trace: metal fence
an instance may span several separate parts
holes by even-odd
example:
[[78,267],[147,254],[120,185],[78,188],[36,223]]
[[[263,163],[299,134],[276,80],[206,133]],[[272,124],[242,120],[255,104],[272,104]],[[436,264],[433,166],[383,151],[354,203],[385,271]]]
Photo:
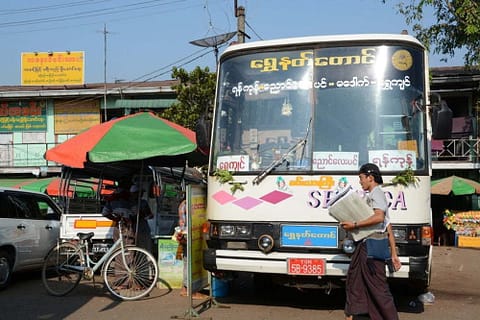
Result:
[[432,150],[432,159],[435,161],[449,160],[450,161],[458,161],[477,162],[479,159],[480,141],[479,139],[462,138],[458,139],[446,139],[442,140],[438,148],[438,145],[435,150]]

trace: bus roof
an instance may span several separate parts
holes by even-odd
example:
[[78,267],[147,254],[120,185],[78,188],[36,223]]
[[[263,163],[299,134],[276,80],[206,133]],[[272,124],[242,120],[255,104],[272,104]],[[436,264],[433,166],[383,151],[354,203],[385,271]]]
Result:
[[239,50],[273,47],[277,47],[295,45],[305,45],[310,43],[333,42],[341,42],[345,43],[361,41],[378,41],[407,42],[425,48],[417,39],[410,35],[400,34],[349,34],[347,35],[332,35],[312,36],[277,39],[272,40],[256,41],[239,44],[238,43],[230,45],[222,54],[222,56]]

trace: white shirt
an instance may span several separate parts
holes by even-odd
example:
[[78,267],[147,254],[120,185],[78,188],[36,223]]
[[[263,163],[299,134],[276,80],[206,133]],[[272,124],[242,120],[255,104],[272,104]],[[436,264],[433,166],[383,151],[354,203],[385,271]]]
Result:
[[367,193],[366,200],[368,205],[374,209],[379,209],[383,211],[384,213],[384,220],[382,226],[378,226],[382,229],[382,232],[385,232],[389,223],[390,223],[390,219],[388,209],[388,203],[384,192],[381,188],[381,187],[377,185],[371,192]]

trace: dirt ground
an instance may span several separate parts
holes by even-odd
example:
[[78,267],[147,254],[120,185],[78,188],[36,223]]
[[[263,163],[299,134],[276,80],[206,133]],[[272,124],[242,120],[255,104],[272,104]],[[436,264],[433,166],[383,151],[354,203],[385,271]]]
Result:
[[[320,290],[304,291],[286,288],[264,293],[255,292],[249,278],[239,279],[226,297],[208,301],[200,306],[200,301],[194,300],[195,309],[190,307],[188,298],[180,297],[178,290],[155,289],[149,298],[140,301],[124,302],[113,299],[100,282],[93,286],[90,282],[84,283],[67,296],[60,298],[47,295],[42,285],[39,273],[16,275],[10,288],[0,292],[0,320],[21,319],[116,319],[120,320],[177,319],[251,320],[322,319],[343,319],[343,311],[344,297],[343,290],[334,290],[329,296]],[[401,289],[392,288],[401,320],[417,319],[477,319],[480,312],[480,277],[478,272],[480,264],[480,250],[463,248],[436,246],[434,249],[432,283],[430,291],[436,298],[432,305],[423,305],[416,297]]]

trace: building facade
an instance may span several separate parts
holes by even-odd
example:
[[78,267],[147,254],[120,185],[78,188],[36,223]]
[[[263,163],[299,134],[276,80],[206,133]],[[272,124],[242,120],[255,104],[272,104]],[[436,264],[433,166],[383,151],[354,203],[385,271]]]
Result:
[[176,100],[176,94],[172,87],[176,80],[155,82],[100,84],[89,84],[78,86],[4,86],[0,87],[0,174],[4,177],[11,175],[22,175],[45,176],[57,173],[61,170],[58,164],[46,161],[43,156],[47,150],[92,126],[114,118],[141,111],[148,111],[159,112],[163,109],[170,107]]
[[[437,140],[432,140],[432,180],[453,176],[457,176],[480,182],[480,159],[479,155],[480,149],[479,131],[480,85],[480,70],[467,70],[462,67],[447,67],[445,68],[432,68],[431,73],[431,91],[439,94],[447,103],[452,112],[452,131],[449,138]],[[480,208],[480,199],[478,194],[456,196],[452,194],[448,195],[439,195],[431,194],[431,206],[434,225],[434,238],[436,243],[440,245],[459,245],[459,238],[470,239],[477,239],[470,237],[458,237],[462,232],[458,230],[447,229],[444,224],[445,211],[470,213],[477,212]],[[471,230],[473,224],[469,222]]]

